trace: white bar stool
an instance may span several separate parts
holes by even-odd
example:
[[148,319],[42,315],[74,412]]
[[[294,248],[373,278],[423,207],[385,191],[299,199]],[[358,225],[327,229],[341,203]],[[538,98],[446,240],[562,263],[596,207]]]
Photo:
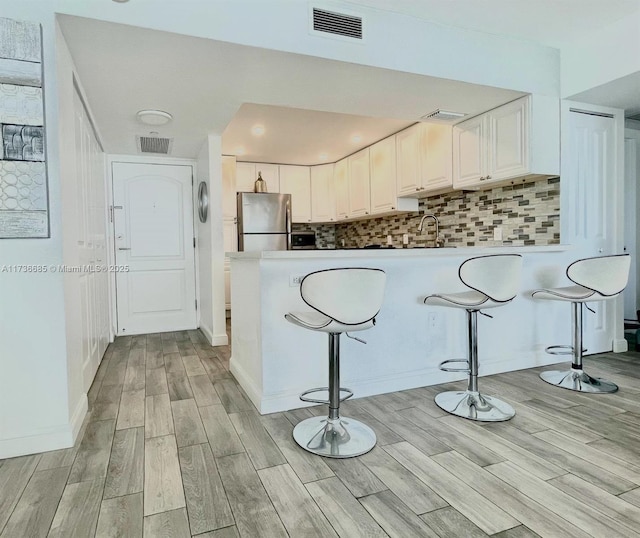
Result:
[[[327,403],[329,407],[328,417],[312,417],[299,422],[293,430],[294,440],[304,449],[317,455],[334,458],[346,458],[358,456],[370,451],[376,445],[376,436],[371,428],[355,419],[340,417],[339,410],[341,401],[353,396],[353,391],[340,387],[339,345],[341,332],[362,343],[367,343],[360,339],[350,336],[350,332],[365,330],[375,326],[375,318],[382,304],[386,279],[384,271],[378,269],[358,268],[320,270],[306,275],[300,284],[300,293],[304,302],[315,310],[304,312],[290,312],[284,316],[287,320],[306,329],[329,333],[329,386],[307,390],[300,395],[302,402]],[[328,390],[328,400],[308,398],[309,394]],[[341,392],[347,393],[341,398]]]
[[618,390],[618,386],[611,382],[589,376],[583,369],[583,353],[588,350],[583,349],[582,308],[586,302],[611,300],[618,296],[627,285],[630,263],[630,255],[619,255],[596,257],[579,260],[569,265],[566,271],[567,277],[577,285],[558,288],[535,290],[531,296],[536,299],[570,302],[572,307],[572,331],[573,345],[554,345],[546,348],[547,353],[558,355],[572,355],[572,364],[570,370],[555,370],[542,372],[539,377],[548,383],[570,390],[592,393],[610,393]]
[[[515,298],[519,289],[522,264],[522,256],[514,254],[474,257],[467,260],[459,266],[459,279],[473,291],[457,293],[428,295],[424,300],[425,304],[463,309],[467,311],[468,331],[468,359],[449,359],[440,363],[440,369],[449,372],[464,372],[469,374],[467,391],[451,391],[439,393],[435,398],[435,403],[441,408],[451,414],[471,420],[493,422],[509,420],[515,415],[515,411],[509,404],[498,399],[481,394],[478,389],[477,313],[490,317],[481,310],[503,306]],[[463,363],[467,366],[463,368],[450,367],[451,363]]]

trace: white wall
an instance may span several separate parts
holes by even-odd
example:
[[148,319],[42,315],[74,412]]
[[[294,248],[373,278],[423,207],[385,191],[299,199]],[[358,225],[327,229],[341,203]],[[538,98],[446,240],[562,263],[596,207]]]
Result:
[[[640,233],[638,233],[638,215],[640,215],[640,187],[638,183],[640,176],[640,122],[627,119],[625,133],[625,146],[627,150],[625,154],[625,244],[632,257],[632,263],[630,273],[630,284],[625,291],[625,305],[624,316],[628,319],[636,319],[636,310],[640,308],[640,271],[638,271],[637,257],[640,252]],[[630,149],[627,144],[631,145]]]
[[[0,273],[0,408],[0,458],[68,446],[73,443],[74,432],[70,422],[70,411],[76,408],[77,402],[71,400],[67,379],[67,357],[63,275],[57,273]],[[23,2],[0,0],[0,14],[4,17],[41,23],[43,30],[45,110],[49,193],[50,239],[0,240],[0,265],[10,264],[55,265],[63,263],[60,155],[58,130],[59,116],[58,100],[59,96],[56,67],[56,26],[51,2],[46,0]],[[73,400],[78,395],[73,391]]]
[[[195,184],[195,196],[200,182],[206,181],[209,192],[209,214],[206,224],[197,220],[199,277],[200,281],[199,293],[200,327],[212,345],[227,345],[226,323],[224,305],[224,250],[222,221],[222,163],[221,136],[209,135],[205,141],[197,159],[197,176]],[[197,209],[197,199],[193,205]]]
[[596,31],[592,31],[581,39],[564,46],[561,50],[561,97],[566,98],[572,98],[580,93],[633,73],[640,71],[640,11],[633,15],[620,20],[615,23]]
[[264,48],[349,62],[547,95],[559,96],[559,50],[522,40],[450,27],[396,13],[357,6],[348,2],[319,0],[313,4],[318,7],[330,5],[331,9],[355,12],[364,17],[365,41],[360,43],[309,34],[309,2],[305,0],[162,0],[162,9],[156,9],[151,1],[133,1],[124,4],[99,0],[54,0],[58,11],[62,13]]

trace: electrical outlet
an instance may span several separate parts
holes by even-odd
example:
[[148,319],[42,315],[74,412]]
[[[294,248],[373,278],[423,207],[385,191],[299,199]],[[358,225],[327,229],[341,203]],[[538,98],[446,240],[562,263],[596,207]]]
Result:
[[406,234],[406,233],[402,235],[402,244],[404,245],[408,245],[409,241],[409,234]]
[[290,275],[289,285],[292,287],[300,286],[301,282],[303,279],[305,275]]
[[497,226],[496,226],[493,231],[493,239],[496,241],[502,241],[503,239],[503,232],[501,227]]

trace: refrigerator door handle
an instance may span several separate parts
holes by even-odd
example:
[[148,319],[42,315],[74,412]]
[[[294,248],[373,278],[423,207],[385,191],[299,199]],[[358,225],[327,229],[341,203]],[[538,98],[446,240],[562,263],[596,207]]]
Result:
[[285,223],[287,239],[286,240],[287,244],[286,248],[290,251],[292,247],[291,242],[292,227],[291,224],[291,203],[290,198],[286,201],[285,218]]

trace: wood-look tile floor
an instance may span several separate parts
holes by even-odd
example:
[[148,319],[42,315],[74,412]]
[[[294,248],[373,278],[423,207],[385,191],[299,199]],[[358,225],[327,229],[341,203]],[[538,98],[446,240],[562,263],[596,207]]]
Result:
[[[480,424],[447,415],[434,405],[433,396],[445,387],[427,387],[346,402],[342,411],[371,425],[378,435],[378,447],[360,458],[345,460],[323,459],[301,450],[291,439],[292,426],[303,418],[326,412],[321,406],[260,417],[228,371],[229,347],[210,348],[198,331],[118,338],[108,350],[89,394],[90,411],[75,448],[0,461],[0,535],[4,538],[160,537],[164,538],[299,537],[417,537],[476,538],[490,535],[503,538],[550,537],[640,537],[640,353],[605,354],[587,359],[588,370],[620,384],[620,392],[609,395],[585,395],[553,387],[538,380],[539,368],[481,378],[482,391],[501,396],[515,407],[517,416],[507,423]],[[462,382],[445,386],[461,388]]]

